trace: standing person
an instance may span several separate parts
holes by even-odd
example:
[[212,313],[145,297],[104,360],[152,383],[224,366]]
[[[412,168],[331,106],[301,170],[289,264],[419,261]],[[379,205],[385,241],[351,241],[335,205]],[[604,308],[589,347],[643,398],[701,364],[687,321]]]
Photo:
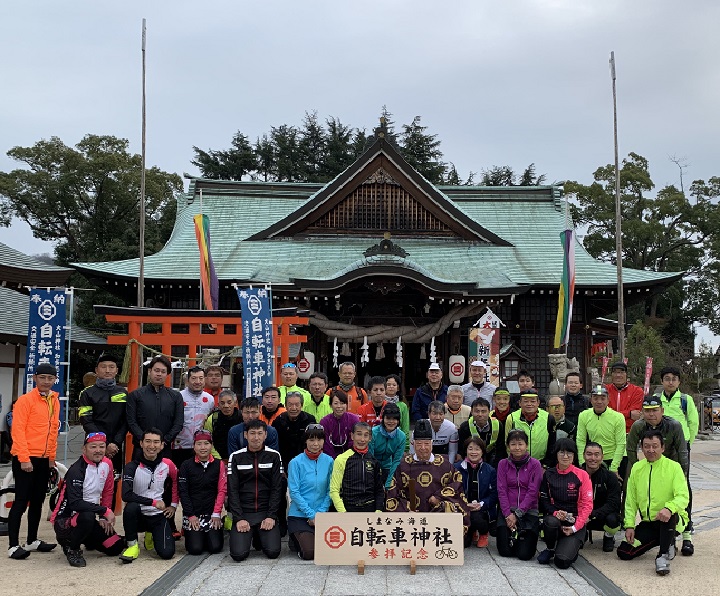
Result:
[[413,421],[428,418],[428,406],[433,401],[438,401],[444,404],[446,400],[447,391],[448,387],[442,383],[442,370],[438,363],[431,363],[426,374],[428,381],[416,390],[412,403],[411,414]]
[[445,408],[445,418],[454,424],[457,429],[470,418],[471,412],[471,406],[463,404],[463,388],[459,385],[452,385],[448,387]]
[[227,462],[230,453],[228,445],[229,432],[232,427],[241,423],[242,419],[237,403],[237,397],[235,393],[228,389],[221,391],[218,397],[218,409],[214,410],[207,418],[203,427],[210,432],[212,436],[212,443],[213,447],[212,451],[213,457]]
[[305,430],[308,425],[317,423],[316,418],[302,410],[304,397],[300,392],[288,392],[285,399],[286,408],[274,421],[272,426],[277,430],[280,455],[284,466],[297,456],[303,452],[306,446],[305,435]]
[[616,475],[608,470],[603,461],[603,453],[601,444],[590,442],[585,444],[584,455],[585,462],[582,467],[589,475],[593,491],[593,508],[587,523],[588,537],[594,529],[604,531],[602,548],[603,552],[613,552],[615,542],[614,536],[620,529],[622,517],[621,512],[621,503],[622,487]]
[[306,560],[314,560],[315,517],[317,513],[328,512],[331,501],[329,492],[333,463],[332,458],[322,451],[325,439],[325,429],[319,424],[309,424],[304,432],[305,448],[303,452],[290,461],[288,471],[288,485],[291,501],[288,518],[289,546],[297,551],[300,558]]
[[126,411],[127,396],[126,389],[115,382],[118,371],[117,359],[110,354],[103,353],[99,356],[95,369],[96,380],[94,384],[82,390],[79,397],[80,406],[78,412],[85,434],[100,432],[104,433],[108,439],[105,454],[112,462],[114,471],[121,474],[124,463],[124,444],[128,429]]
[[466,455],[465,459],[454,464],[455,469],[460,473],[469,512],[469,529],[465,536],[465,545],[466,549],[474,541],[478,548],[488,547],[488,535],[497,518],[497,505],[498,501],[496,471],[494,467],[484,461],[485,443],[481,438],[474,436],[467,439],[465,447]]
[[[127,547],[119,557],[123,563],[131,563],[139,557],[138,531],[145,531],[144,544],[147,551],[154,549],[161,559],[171,559],[175,553],[175,541],[172,535],[170,520],[174,518],[179,499],[177,480],[177,468],[169,458],[161,457],[164,450],[163,431],[153,428],[145,430],[141,438],[139,454],[125,466],[123,474],[122,497],[126,504],[123,513],[123,526],[127,543]],[[171,503],[167,505],[163,496],[168,491],[171,495]]]
[[384,482],[380,462],[368,451],[371,438],[371,430],[367,423],[357,421],[352,428],[352,448],[345,451],[335,459],[331,476],[329,493],[336,511],[340,513],[349,512],[375,512],[384,510],[385,498]]
[[285,398],[288,392],[298,392],[302,394],[304,399],[310,399],[310,394],[308,391],[297,385],[298,376],[296,364],[288,362],[281,367],[281,377],[282,385],[277,389],[279,397],[280,403],[284,405],[285,403]]
[[[642,450],[646,458],[633,466],[627,485],[624,515],[625,539],[617,549],[617,556],[623,560],[631,560],[659,545],[659,552],[655,563],[657,575],[667,575],[670,571],[670,562],[675,556],[675,538],[677,531],[682,532],[687,522],[686,510],[689,499],[685,475],[679,463],[663,457],[664,440],[660,431],[652,430],[646,432],[642,440]],[[636,525],[636,518],[639,511],[641,522]]]
[[580,455],[580,464],[584,463],[583,455],[586,443],[590,441],[598,443],[602,446],[606,464],[611,472],[615,473],[620,481],[622,479],[619,470],[626,449],[625,420],[620,413],[608,407],[608,394],[605,387],[598,385],[593,389],[591,397],[592,408],[582,412],[579,417],[577,432],[577,444]]
[[194,436],[194,457],[186,460],[181,464],[178,475],[178,490],[183,512],[182,524],[187,552],[192,555],[199,555],[206,551],[212,554],[219,552],[223,549],[223,522],[221,516],[227,490],[226,477],[226,466],[222,461],[213,457],[212,453],[213,445],[211,433],[205,429],[197,430]]
[[412,511],[427,512],[462,513],[464,531],[466,534],[469,524],[469,511],[463,488],[461,475],[444,455],[433,453],[433,429],[429,420],[419,420],[415,426],[415,452],[404,456],[396,470],[387,493],[386,507],[387,511],[408,512]]
[[571,420],[567,418],[565,404],[562,397],[558,396],[550,396],[548,399],[548,404],[547,408],[548,412],[554,421],[556,435],[556,439],[565,438],[569,438],[574,441],[576,436],[577,427]]
[[676,367],[670,366],[662,369],[660,373],[663,389],[661,396],[662,403],[666,414],[680,423],[683,429],[685,441],[687,442],[688,470],[686,474],[688,482],[689,501],[687,511],[689,520],[682,537],[683,539],[681,553],[685,556],[692,556],[694,552],[694,546],[692,542],[692,533],[693,525],[691,513],[692,505],[692,490],[689,477],[689,468],[691,448],[697,435],[699,427],[699,415],[693,397],[678,390],[681,380],[681,371]]
[[183,425],[172,446],[171,457],[177,468],[186,460],[191,458],[195,455],[194,448],[194,436],[196,431],[201,430],[209,414],[213,411],[215,404],[213,396],[205,391],[205,371],[199,366],[192,366],[187,373],[187,386],[180,392],[183,402]]
[[[428,410],[433,437],[433,453],[447,455],[448,463],[453,464],[458,458],[458,444],[459,446],[458,432],[453,424],[445,419],[445,414],[444,403],[437,401],[429,403]],[[414,430],[411,439],[410,453],[414,454]]]
[[371,428],[382,423],[382,413],[386,404],[385,395],[385,379],[381,376],[373,376],[368,385],[368,389],[370,400],[359,408],[358,415],[361,421],[367,423]]
[[576,467],[577,459],[577,447],[574,441],[568,438],[561,438],[555,443],[554,454],[557,466],[548,468],[544,473],[540,491],[540,511],[544,514],[543,519],[544,537],[546,548],[537,557],[539,564],[549,564],[552,560],[558,569],[567,569],[576,561],[580,549],[584,543],[585,525],[593,508],[593,494],[592,485],[586,471]]
[[[51,389],[57,380],[57,370],[50,363],[41,363],[35,367],[34,380],[35,388],[18,398],[13,408],[12,441],[12,470],[15,482],[15,499],[8,515],[9,558],[18,560],[27,558],[32,551],[50,552],[57,546],[38,539],[37,535],[50,475],[50,468],[55,465],[60,407],[58,394]],[[22,518],[29,504],[27,542],[20,547],[19,536]]]
[[470,381],[461,387],[463,394],[463,404],[470,407],[475,400],[480,397],[484,398],[491,404],[496,386],[486,381],[488,364],[481,360],[477,359],[471,362],[469,371]]
[[469,438],[473,437],[477,437],[482,439],[485,445],[483,449],[484,459],[491,465],[495,466],[499,460],[495,457],[496,444],[499,438],[501,443],[505,437],[499,433],[501,426],[498,420],[490,417],[490,405],[488,401],[483,398],[477,398],[472,405],[472,418],[462,424],[458,432],[459,442],[459,452],[462,457],[466,457],[465,445]]
[[81,456],[70,467],[66,473],[57,505],[50,520],[53,525],[57,539],[63,550],[70,565],[74,567],[85,567],[86,563],[81,548],[84,543],[89,549],[97,550],[109,556],[118,556],[123,549],[124,541],[114,531],[115,517],[111,506],[114,489],[114,476],[112,462],[105,456],[107,439],[104,433],[97,431],[90,433],[85,437]]
[[128,396],[126,410],[129,429],[133,436],[133,443],[135,447],[133,457],[141,455],[142,450],[140,444],[144,432],[150,428],[157,428],[162,432],[163,450],[159,457],[170,457],[171,446],[183,427],[184,417],[183,399],[179,392],[174,389],[165,386],[166,379],[173,369],[170,362],[164,355],[157,355],[150,361],[148,372],[148,384],[131,392]]
[[506,433],[505,431],[507,419],[512,412],[510,408],[510,393],[506,387],[500,387],[495,390],[494,399],[495,406],[490,415],[491,418],[497,420],[499,424],[499,434],[500,440],[495,443],[495,468],[500,460],[504,459],[507,455],[505,440]]
[[265,556],[270,559],[278,558],[281,550],[281,537],[277,514],[282,494],[282,466],[278,452],[265,446],[267,427],[263,421],[256,419],[246,423],[244,433],[248,446],[232,454],[228,463],[228,509],[233,519],[233,526],[230,532],[230,554],[234,561],[241,562],[247,558],[254,540],[258,541]]
[[579,414],[590,407],[589,398],[582,393],[583,385],[580,373],[576,372],[568,372],[565,378],[565,394],[563,397],[565,408],[565,417],[577,427]]
[[524,430],[514,429],[509,432],[506,441],[509,457],[499,462],[497,470],[497,481],[499,508],[501,514],[498,518],[497,531],[497,545],[499,556],[508,557],[515,556],[522,560],[530,560],[535,554],[540,530],[538,506],[539,490],[543,475],[543,469],[539,460],[532,458],[528,449],[528,436]]
[[382,414],[382,423],[372,427],[372,436],[370,444],[370,452],[380,463],[386,488],[389,488],[393,475],[405,451],[406,438],[404,432],[399,428],[400,418],[400,410],[396,404],[386,404]]
[[223,389],[222,387],[223,377],[225,373],[224,369],[219,365],[211,365],[205,368],[205,391],[209,394],[213,396],[214,404],[216,408],[219,407],[219,398]]
[[[247,443],[245,436],[246,425],[251,421],[259,419],[260,413],[260,402],[255,398],[252,397],[244,399],[240,405],[240,409],[242,422],[232,427],[228,434],[228,447],[229,455],[246,447]],[[275,428],[271,426],[266,428],[266,432],[265,445],[271,449],[279,451],[279,443],[278,434]]]
[[347,411],[348,403],[348,397],[343,391],[336,389],[331,390],[330,402],[333,413],[326,416],[320,420],[320,424],[325,428],[325,440],[323,451],[329,455],[334,459],[343,452],[352,448],[353,444],[352,433],[352,429],[355,424],[360,421],[358,416]]
[[408,406],[403,395],[401,378],[395,374],[391,374],[386,377],[386,394],[385,398],[388,403],[395,403],[399,407],[401,415],[400,424],[400,429],[406,434],[406,442],[405,451],[409,451],[410,429],[410,415]]
[[325,416],[332,413],[332,409],[329,402],[329,397],[326,393],[329,384],[327,374],[316,372],[310,375],[308,386],[310,390],[310,399],[303,399],[303,411],[313,416],[316,421],[320,421]]
[[[273,386],[270,386],[263,389],[261,393],[262,399],[262,403],[260,411],[259,419],[266,423],[267,426],[271,426],[274,420],[285,411],[285,406],[280,401],[280,396],[278,388]],[[295,391],[292,393],[300,393]]]
[[634,421],[641,418],[642,403],[644,396],[644,392],[642,388],[633,384],[628,382],[627,365],[621,361],[617,361],[611,367],[611,376],[612,382],[605,386],[608,394],[609,401],[608,403],[609,407],[623,415],[625,419],[626,433],[629,432]]
[[547,412],[539,409],[540,403],[538,393],[523,393],[520,400],[520,410],[511,413],[507,418],[505,428],[506,440],[512,430],[519,429],[524,430],[529,440],[530,456],[541,461],[546,460],[549,465],[551,460],[547,456],[552,453],[556,436],[553,418],[549,416]]
[[348,411],[354,414],[358,414],[360,406],[367,402],[368,398],[366,392],[356,384],[356,368],[354,363],[348,361],[340,364],[338,369],[339,379],[339,384],[327,391],[327,395],[332,398],[332,390],[340,390],[347,396],[348,402]]

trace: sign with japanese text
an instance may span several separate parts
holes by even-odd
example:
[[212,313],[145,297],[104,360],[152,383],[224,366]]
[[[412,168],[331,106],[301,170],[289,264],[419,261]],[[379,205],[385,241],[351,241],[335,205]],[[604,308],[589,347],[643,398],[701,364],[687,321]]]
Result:
[[470,363],[478,359],[487,363],[486,372],[486,380],[499,387],[500,375],[500,350],[501,344],[500,339],[501,327],[506,326],[489,307],[486,312],[469,331],[468,337],[469,345],[468,355]]
[[60,395],[64,395],[64,367],[61,363],[65,362],[66,293],[65,289],[56,290],[34,289],[30,291],[29,308],[28,333],[25,363],[25,392],[31,391],[34,386],[33,376],[38,365],[44,363],[52,364],[58,370],[58,378],[52,389]]
[[408,565],[412,559],[418,565],[460,565],[464,564],[463,518],[461,513],[378,513],[318,513],[315,519],[315,564],[320,565],[357,565],[359,561],[364,561],[365,565]]
[[241,307],[243,345],[242,351],[245,385],[245,396],[260,397],[263,389],[273,384],[273,328],[271,304],[269,292],[266,288],[236,288]]

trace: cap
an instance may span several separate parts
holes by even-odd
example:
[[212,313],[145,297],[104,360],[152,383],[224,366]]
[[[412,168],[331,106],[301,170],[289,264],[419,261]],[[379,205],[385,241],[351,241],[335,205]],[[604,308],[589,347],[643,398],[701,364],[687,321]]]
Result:
[[661,398],[658,396],[650,395],[646,395],[643,400],[643,404],[642,405],[643,409],[651,409],[658,408],[662,407]]
[[590,395],[602,395],[607,397],[608,395],[607,389],[602,385],[594,385]]
[[102,353],[98,358],[96,365],[98,365],[102,362],[112,362],[118,365],[118,360],[112,354],[108,353]]
[[628,368],[626,363],[619,361],[614,363],[613,363],[610,368],[611,371],[616,369],[621,370],[627,372]]
[[57,376],[57,372],[56,368],[52,365],[48,363],[42,363],[35,367],[35,375],[52,375]]
[[107,438],[105,433],[101,432],[92,432],[87,434],[85,438],[83,443],[84,445],[93,442],[107,442]]
[[203,440],[207,441],[211,443],[213,442],[212,435],[210,431],[204,429],[200,429],[194,433],[193,439],[193,443]]
[[478,359],[471,362],[470,366],[474,366],[479,367],[488,368],[488,364],[484,361]]
[[394,403],[387,403],[383,409],[382,418],[393,418],[399,420],[401,419],[401,414],[399,406]]
[[506,387],[502,386],[500,387],[499,387],[494,391],[494,395],[510,395],[509,391]]
[[439,364],[437,363],[431,363],[428,369],[429,371],[432,370],[436,370],[440,371],[442,370]]
[[415,427],[413,433],[413,439],[416,440],[421,439],[419,440],[433,439],[433,432],[431,424],[429,419],[421,419],[416,422]]

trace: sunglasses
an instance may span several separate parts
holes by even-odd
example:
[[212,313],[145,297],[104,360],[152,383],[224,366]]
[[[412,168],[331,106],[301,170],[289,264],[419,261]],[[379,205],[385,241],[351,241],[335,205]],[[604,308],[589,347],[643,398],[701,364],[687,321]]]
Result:
[[296,365],[293,363],[286,363],[282,365],[282,367],[283,369],[288,368],[296,368]]
[[92,432],[86,435],[85,442],[86,443],[90,440],[96,437],[98,437],[104,440],[107,438],[105,433],[103,432]]
[[320,424],[310,424],[306,426],[305,431],[321,430],[324,431],[324,427]]

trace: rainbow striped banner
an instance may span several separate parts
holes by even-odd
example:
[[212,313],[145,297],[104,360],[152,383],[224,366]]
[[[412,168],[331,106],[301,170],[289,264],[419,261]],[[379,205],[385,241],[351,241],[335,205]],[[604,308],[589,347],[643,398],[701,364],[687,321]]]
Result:
[[195,232],[200,254],[200,272],[203,291],[204,302],[206,310],[218,310],[219,282],[215,270],[210,251],[209,220],[207,216],[203,214],[198,214],[193,217],[195,228]]
[[558,306],[554,344],[554,348],[559,348],[563,345],[567,345],[569,341],[571,323],[575,282],[575,232],[571,229],[566,229],[560,234],[561,242],[563,245],[563,274],[559,289]]

